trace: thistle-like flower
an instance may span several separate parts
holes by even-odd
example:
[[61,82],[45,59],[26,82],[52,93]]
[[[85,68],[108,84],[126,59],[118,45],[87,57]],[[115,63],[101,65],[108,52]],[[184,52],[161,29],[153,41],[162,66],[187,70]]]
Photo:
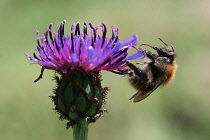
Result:
[[[57,32],[53,34],[51,30],[52,28],[52,23],[46,30],[44,37],[39,37],[39,32],[36,30],[37,44],[37,51],[39,58],[34,52],[33,57],[25,53],[28,59],[42,66],[41,73],[39,77],[33,82],[37,82],[42,77],[44,69],[49,69],[54,70],[57,74],[54,79],[57,83],[57,87],[54,91],[55,95],[51,97],[55,105],[55,109],[60,115],[60,119],[68,119],[67,128],[76,124],[81,124],[85,122],[93,122],[100,117],[105,110],[101,109],[105,101],[108,88],[102,88],[100,71],[105,70],[110,71],[124,69],[128,64],[127,60],[132,60],[141,59],[144,54],[140,51],[128,57],[128,53],[131,48],[136,45],[137,35],[132,36],[123,42],[119,42],[118,31],[120,31],[112,26],[112,34],[111,38],[106,38],[107,29],[104,23],[98,26],[95,26],[91,23],[89,23],[90,29],[90,36],[88,33],[88,29],[86,23],[84,23],[82,32],[79,23],[71,25],[71,35],[64,36],[64,25],[66,21],[63,21],[60,26]],[[102,35],[99,34],[100,27],[102,30]]]

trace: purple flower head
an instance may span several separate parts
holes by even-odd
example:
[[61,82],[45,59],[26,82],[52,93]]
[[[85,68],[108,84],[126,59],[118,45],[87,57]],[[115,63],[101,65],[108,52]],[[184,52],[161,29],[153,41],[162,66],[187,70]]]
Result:
[[[37,80],[34,80],[38,81],[42,76],[44,69],[51,69],[59,72],[64,74],[68,74],[72,72],[76,69],[82,69],[87,72],[91,71],[110,70],[115,70],[122,69],[128,65],[127,60],[132,60],[141,59],[144,54],[139,51],[131,56],[127,56],[129,51],[132,47],[136,45],[137,35],[132,36],[123,42],[119,42],[118,31],[120,30],[114,28],[113,26],[111,27],[112,31],[112,37],[107,39],[106,35],[107,31],[106,25],[102,23],[101,25],[95,26],[91,23],[89,23],[90,29],[90,34],[88,34],[86,22],[83,26],[83,30],[81,33],[80,25],[79,23],[72,25],[71,30],[71,35],[64,35],[64,25],[66,21],[63,21],[60,26],[57,32],[53,34],[51,30],[52,24],[47,28],[45,34],[44,32],[44,37],[38,37],[39,33],[40,32],[36,31],[37,41],[38,46],[37,47],[37,54],[40,56],[38,57],[34,52],[33,57],[25,53],[28,59],[42,66],[42,70],[41,74]],[[102,35],[99,34],[99,28],[103,29],[102,30]]]
[[136,60],[144,58],[144,52],[136,48],[137,52],[129,56],[128,55],[129,50],[135,46],[137,41],[137,35],[132,36],[124,41],[119,43],[118,30],[111,26],[112,33],[111,38],[107,38],[107,29],[104,23],[95,27],[91,22],[88,26],[85,22],[81,29],[79,23],[71,25],[71,31],[70,35],[64,35],[64,25],[66,21],[63,21],[57,31],[58,32],[52,33],[52,24],[47,28],[44,37],[39,37],[39,32],[36,30],[37,44],[37,53],[33,53],[33,57],[25,53],[28,59],[38,64],[42,67],[40,76],[33,82],[37,82],[42,76],[44,69],[50,69],[56,71],[56,73],[53,78],[56,83],[56,87],[54,90],[54,95],[50,96],[55,106],[54,110],[59,114],[61,120],[68,120],[65,128],[73,127],[74,131],[77,131],[80,126],[86,126],[100,118],[106,110],[102,108],[106,102],[106,96],[109,89],[108,87],[102,87],[101,80],[102,82],[100,70],[104,70],[123,75],[127,74],[124,68],[130,64],[127,60]]

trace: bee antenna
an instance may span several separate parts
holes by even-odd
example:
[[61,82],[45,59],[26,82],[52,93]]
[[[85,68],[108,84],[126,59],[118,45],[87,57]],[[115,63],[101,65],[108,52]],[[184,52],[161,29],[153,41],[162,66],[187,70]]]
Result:
[[160,38],[158,38],[158,39],[168,47],[168,45]]
[[173,52],[174,52],[174,48],[171,46],[170,46]]
[[[161,38],[157,38],[162,42],[168,47],[168,46]],[[171,46],[170,46],[173,52],[174,52],[174,48]]]

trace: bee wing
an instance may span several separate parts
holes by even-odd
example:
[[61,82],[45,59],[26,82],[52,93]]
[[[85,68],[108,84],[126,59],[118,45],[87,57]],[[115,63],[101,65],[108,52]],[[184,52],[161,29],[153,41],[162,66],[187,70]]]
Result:
[[139,91],[130,98],[130,100],[134,98],[133,102],[135,103],[143,100],[148,97],[151,93],[159,87],[165,80],[164,80],[161,82],[156,86],[152,89],[148,91],[149,90],[145,91]]
[[143,100],[149,96],[155,89],[150,91],[145,92],[141,92],[141,91],[136,93],[135,95],[130,98],[130,99],[134,98],[133,102],[135,103]]

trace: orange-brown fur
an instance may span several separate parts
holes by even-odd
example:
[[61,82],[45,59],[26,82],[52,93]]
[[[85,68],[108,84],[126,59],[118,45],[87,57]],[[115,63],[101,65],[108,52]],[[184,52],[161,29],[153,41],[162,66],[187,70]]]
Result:
[[166,80],[167,81],[165,81],[160,85],[164,86],[172,82],[176,74],[176,73],[178,66],[176,62],[172,62],[172,64],[168,65],[167,66],[169,76],[168,77]]

